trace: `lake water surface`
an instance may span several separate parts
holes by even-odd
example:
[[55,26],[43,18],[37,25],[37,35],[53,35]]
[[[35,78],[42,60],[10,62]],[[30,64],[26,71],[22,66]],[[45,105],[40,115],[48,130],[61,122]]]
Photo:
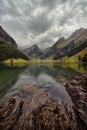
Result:
[[[0,64],[0,103],[2,103],[12,96],[13,95],[20,95],[26,100],[30,100],[36,93],[35,94],[34,90],[39,89],[46,89],[51,95],[57,99],[61,99],[67,101],[68,103],[72,103],[70,97],[67,92],[63,86],[63,82],[64,83],[74,78],[75,76],[84,74],[87,75],[87,65],[85,64],[62,64],[51,62],[47,63],[49,62],[44,63],[46,62],[37,63],[39,62],[32,62],[30,63],[25,65],[21,63],[19,64],[15,64],[12,66],[11,66],[8,64]],[[32,91],[30,88],[33,88]],[[30,89],[30,91],[28,90]]]

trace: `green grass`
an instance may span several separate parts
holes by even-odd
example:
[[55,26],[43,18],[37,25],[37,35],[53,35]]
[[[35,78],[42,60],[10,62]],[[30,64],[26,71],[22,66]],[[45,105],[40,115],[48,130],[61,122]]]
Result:
[[[16,59],[13,58],[13,62],[16,63],[20,63],[24,62],[28,63],[29,61],[30,60],[25,60],[20,58]],[[8,59],[3,62],[5,63],[10,63],[11,61],[11,59]]]
[[87,48],[85,48],[85,49],[81,51],[73,56],[67,59],[67,62],[75,62],[73,63],[79,62],[78,58],[80,55],[82,59],[86,53],[87,55]]
[[8,66],[14,66],[15,67],[16,66],[21,67],[27,65],[30,61],[31,60],[26,60],[19,58],[17,59],[13,59],[13,65],[11,65],[11,63],[10,59],[4,61],[3,63],[4,63]]
[[82,59],[86,53],[87,55],[87,48],[85,48],[85,49],[81,51],[73,56],[70,57],[66,56],[57,60],[59,62],[74,63],[78,63],[79,62],[78,58],[80,55]]
[[16,58],[14,59],[20,58],[28,60],[27,56],[25,55],[16,48],[15,47],[11,45],[0,41],[0,61],[4,61],[11,58]]

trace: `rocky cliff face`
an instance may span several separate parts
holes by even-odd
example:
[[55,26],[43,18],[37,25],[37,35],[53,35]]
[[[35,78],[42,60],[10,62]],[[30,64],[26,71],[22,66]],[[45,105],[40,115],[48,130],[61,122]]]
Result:
[[55,55],[54,55],[53,59],[58,59],[62,58],[66,56],[70,57],[73,56],[83,50],[87,47],[87,40],[83,41],[80,45],[76,40],[71,41],[68,45],[67,45],[63,48],[60,49],[60,51],[56,51]]
[[44,54],[43,53],[37,45],[36,43],[35,45],[34,45],[31,47],[27,48],[22,51],[24,53],[31,58],[43,58]]
[[58,46],[66,39],[64,37],[60,37],[62,38],[59,38],[55,44],[49,49],[48,50],[45,55],[46,55],[46,57],[52,56],[56,54],[58,50],[58,48],[57,50]]
[[70,37],[76,37],[82,34],[86,29],[82,28],[79,29],[72,33]]
[[16,47],[17,47],[17,45],[14,39],[10,36],[9,35],[7,32],[6,33],[2,27],[1,25],[0,27],[0,41],[7,43]]
[[31,58],[42,58],[40,59],[50,58],[50,57],[56,60],[64,57],[67,56],[69,57],[74,55],[85,49],[87,46],[87,29],[79,28],[81,29],[79,29],[72,33],[70,37],[66,39],[63,37],[59,38],[53,46],[45,49],[46,50],[41,51],[39,47],[36,45],[33,46],[25,49],[21,51],[23,52],[29,56]]
[[59,59],[65,56],[72,56],[77,53],[81,51],[86,47],[87,47],[87,29],[86,29],[80,28],[82,29],[77,30],[72,34],[71,35],[69,38],[65,39],[64,38],[64,37],[59,39],[48,51],[47,53],[46,51],[46,58],[51,56],[52,57],[54,58],[52,59]]

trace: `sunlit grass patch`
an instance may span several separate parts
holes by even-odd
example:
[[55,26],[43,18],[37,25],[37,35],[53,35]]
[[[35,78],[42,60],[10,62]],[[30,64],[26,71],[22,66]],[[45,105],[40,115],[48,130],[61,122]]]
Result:
[[29,62],[29,60],[25,60],[20,58],[16,59],[13,59],[11,64],[11,59],[5,60],[4,63],[9,66],[19,66],[19,67],[27,65]]
[[64,56],[64,57],[57,60],[58,62],[69,63],[78,63],[79,61],[79,55],[82,59],[86,53],[87,55],[87,48],[85,48],[85,49],[81,51],[73,56],[69,57],[68,56]]
[[[13,62],[30,62],[28,60],[24,60],[24,59],[19,58],[17,59],[13,59]],[[5,60],[4,62],[11,62],[11,59],[7,59],[9,60]]]
[[82,59],[86,53],[87,55],[87,48],[85,48],[85,49],[81,51],[73,56],[68,58],[67,61],[68,62],[75,62],[73,63],[79,62],[79,55]]

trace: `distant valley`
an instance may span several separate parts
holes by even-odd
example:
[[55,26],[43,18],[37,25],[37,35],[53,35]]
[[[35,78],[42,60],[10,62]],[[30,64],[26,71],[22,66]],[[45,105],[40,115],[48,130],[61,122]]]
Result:
[[70,37],[66,39],[64,37],[60,37],[52,46],[43,50],[41,50],[37,44],[34,45],[25,49],[23,49],[19,50],[16,41],[0,26],[0,61],[3,61],[7,59],[13,58],[18,59],[16,58],[21,58],[26,60],[33,59],[47,60],[51,59],[52,60],[56,60],[60,62],[87,62],[87,29],[85,29],[81,28],[72,33]]
[[46,49],[42,51],[38,46],[39,45],[33,45],[33,46],[22,50],[24,54],[26,54],[30,59],[34,58],[35,60],[35,58],[44,59],[51,59],[65,62],[66,61],[72,62],[76,61],[76,62],[78,61],[87,62],[87,29],[79,28],[81,29],[79,29],[72,33],[70,37],[66,39],[63,37],[59,38],[56,43],[54,43],[52,47],[46,48]]

